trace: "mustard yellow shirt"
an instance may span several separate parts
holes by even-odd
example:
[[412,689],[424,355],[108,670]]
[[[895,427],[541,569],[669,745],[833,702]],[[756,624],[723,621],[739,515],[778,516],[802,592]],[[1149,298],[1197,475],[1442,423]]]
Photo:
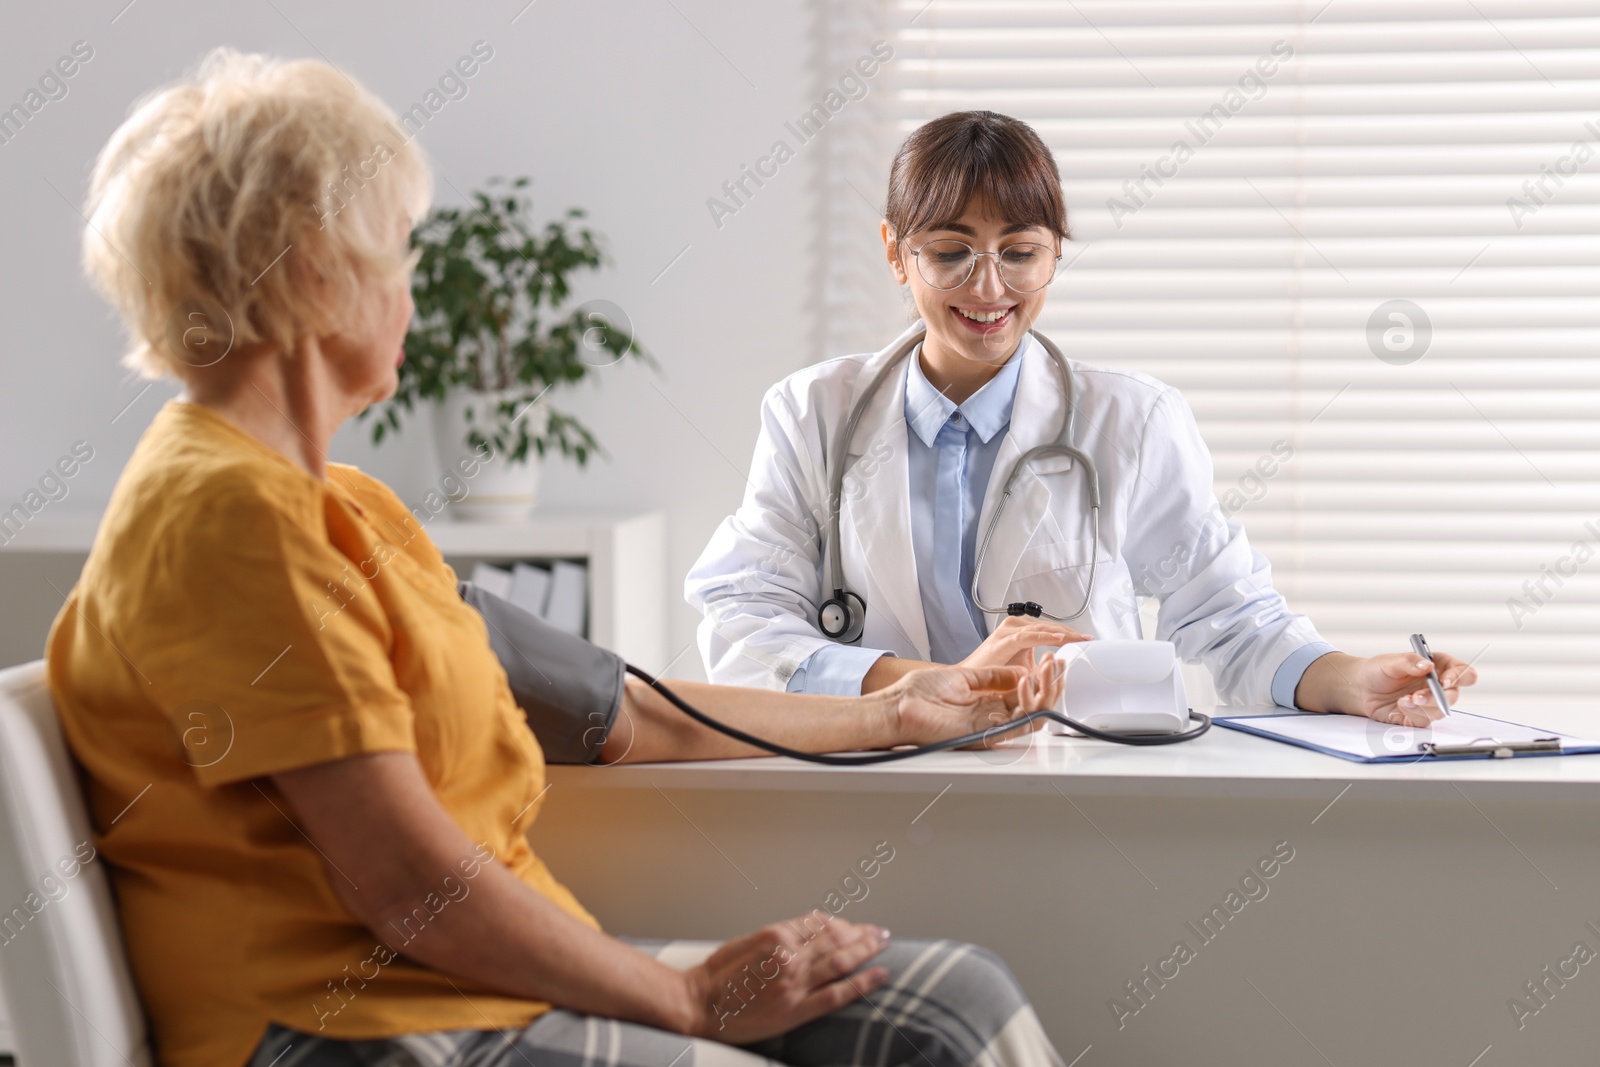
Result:
[[[432,918],[468,897],[482,863],[500,863],[564,910],[598,925],[532,852],[525,838],[545,786],[543,755],[513,699],[480,616],[459,598],[454,575],[413,515],[388,488],[352,467],[332,464],[324,483],[207,408],[172,400],[156,415],[118,482],[87,564],[51,629],[47,653],[51,685],[69,744],[85,770],[97,846],[110,866],[130,960],[163,1065],[195,1067],[245,1063],[269,1022],[336,1037],[380,1037],[427,1030],[521,1026],[550,1008],[545,1004],[501,996],[411,963],[400,955]],[[382,750],[415,752],[439,801],[478,850],[455,869],[438,871],[438,885],[399,926],[374,934],[342,907],[329,880],[341,878],[296,826],[288,804],[266,775]]]

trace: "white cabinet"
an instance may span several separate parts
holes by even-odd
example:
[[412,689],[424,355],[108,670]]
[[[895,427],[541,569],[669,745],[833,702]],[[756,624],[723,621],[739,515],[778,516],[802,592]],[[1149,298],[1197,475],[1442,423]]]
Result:
[[656,671],[666,666],[666,574],[665,517],[660,511],[625,517],[574,516],[541,516],[517,525],[434,522],[426,530],[461,578],[470,577],[471,563],[478,560],[499,564],[517,560],[574,560],[586,563],[589,583],[589,639],[647,670]]
[[[468,578],[474,561],[504,564],[517,560],[571,560],[586,564],[589,584],[589,639],[650,671],[666,666],[666,595],[665,516],[659,512],[626,515],[582,514],[538,514],[516,524],[457,523],[441,517],[423,528],[460,575]],[[40,657],[48,628],[91,547],[99,522],[98,513],[42,511],[0,548],[0,592],[6,607],[0,614],[0,667]]]

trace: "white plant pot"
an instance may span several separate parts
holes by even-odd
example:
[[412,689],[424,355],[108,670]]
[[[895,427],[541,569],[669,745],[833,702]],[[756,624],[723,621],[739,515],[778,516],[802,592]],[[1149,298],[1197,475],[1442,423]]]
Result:
[[[446,475],[455,475],[449,486],[465,485],[465,494],[451,494],[447,513],[458,521],[514,523],[525,519],[536,504],[541,471],[539,454],[531,448],[525,462],[511,463],[503,452],[478,465],[476,474],[468,477],[464,471],[470,470],[477,454],[468,443],[470,429],[484,427],[502,398],[519,398],[522,393],[480,393],[458,388],[433,408],[434,443],[441,467]],[[534,436],[543,430],[546,416],[543,404],[534,404],[519,416]]]

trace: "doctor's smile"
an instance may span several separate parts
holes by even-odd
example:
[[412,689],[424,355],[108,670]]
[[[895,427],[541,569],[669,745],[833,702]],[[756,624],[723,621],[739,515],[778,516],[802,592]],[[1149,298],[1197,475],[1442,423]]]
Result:
[[1012,306],[999,309],[985,309],[958,307],[954,309],[969,329],[985,334],[1001,331],[1009,324]]
[[957,369],[954,362],[961,357],[992,367],[1008,361],[1044,306],[1044,289],[1053,280],[1063,236],[1048,227],[1008,220],[994,197],[980,192],[961,205],[958,216],[923,225],[903,241],[887,219],[881,226],[881,235],[893,277],[908,290],[930,334],[921,354],[935,369],[930,380],[957,404],[965,400],[989,372],[978,368]]

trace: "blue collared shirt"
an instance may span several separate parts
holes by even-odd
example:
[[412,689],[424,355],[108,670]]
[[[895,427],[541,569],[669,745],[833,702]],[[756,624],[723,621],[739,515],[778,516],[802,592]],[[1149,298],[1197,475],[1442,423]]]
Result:
[[[938,391],[921,371],[919,346],[909,356],[904,405],[907,435],[912,545],[932,661],[955,664],[976,649],[989,631],[983,614],[970,597],[979,514],[1014,405],[1022,360],[1016,352],[991,380],[959,406]],[[864,675],[885,651],[832,643],[815,651],[788,680],[788,691],[844,695],[859,695]],[[1319,641],[1304,646],[1289,656],[1276,671],[1271,692],[1277,704],[1294,708],[1293,694],[1308,665],[1334,647]]]
[[[921,369],[920,346],[910,354],[904,402],[907,436],[912,544],[932,660],[952,664],[974,651],[987,633],[985,619],[970,598],[978,518],[994,463],[1010,421],[1021,364],[1015,353],[989,381],[959,406],[934,387]],[[834,644],[817,650],[788,680],[789,691],[858,694],[865,674],[883,651]],[[957,538],[936,531],[959,531]]]
[[993,378],[958,406],[929,383],[920,365],[917,350],[908,371],[905,402],[913,548],[932,660],[943,663],[957,663],[980,645],[988,631],[984,616],[970,598],[979,514],[1013,408],[1021,363],[1014,355]]

